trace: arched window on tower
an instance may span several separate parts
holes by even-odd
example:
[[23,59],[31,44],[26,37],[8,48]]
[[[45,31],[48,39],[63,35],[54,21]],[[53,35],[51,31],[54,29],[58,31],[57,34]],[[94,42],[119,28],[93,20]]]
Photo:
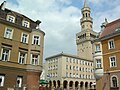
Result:
[[83,16],[84,17],[85,17],[84,13]]
[[90,17],[90,14],[87,15]]
[[82,25],[82,28],[86,27],[84,26],[86,25]]

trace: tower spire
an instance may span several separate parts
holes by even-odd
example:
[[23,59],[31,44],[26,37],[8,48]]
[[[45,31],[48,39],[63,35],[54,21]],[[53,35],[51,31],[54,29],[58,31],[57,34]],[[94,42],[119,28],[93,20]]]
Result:
[[86,0],[84,0],[84,7],[88,7]]
[[82,18],[80,19],[81,27],[82,27],[81,30],[92,30],[92,26],[93,22],[91,16],[90,15],[91,11],[88,5],[87,6],[87,2],[88,1],[84,0],[84,7],[81,9],[82,13]]

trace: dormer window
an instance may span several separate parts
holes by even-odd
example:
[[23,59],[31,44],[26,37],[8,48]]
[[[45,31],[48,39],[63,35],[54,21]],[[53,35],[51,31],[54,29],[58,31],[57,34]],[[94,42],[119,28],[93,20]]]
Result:
[[27,28],[29,28],[30,24],[28,21],[24,20],[23,19],[22,26],[23,26]]
[[118,27],[114,30],[116,31],[120,31],[120,27]]
[[7,15],[7,21],[14,23],[15,23],[15,17],[11,15]]

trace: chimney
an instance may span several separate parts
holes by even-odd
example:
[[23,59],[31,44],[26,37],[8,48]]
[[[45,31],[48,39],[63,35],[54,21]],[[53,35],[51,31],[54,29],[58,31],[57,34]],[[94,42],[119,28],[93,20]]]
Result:
[[2,10],[5,10],[6,2],[5,0],[0,6]]
[[37,24],[36,29],[39,29],[39,24],[42,22],[39,20],[37,20],[36,23]]

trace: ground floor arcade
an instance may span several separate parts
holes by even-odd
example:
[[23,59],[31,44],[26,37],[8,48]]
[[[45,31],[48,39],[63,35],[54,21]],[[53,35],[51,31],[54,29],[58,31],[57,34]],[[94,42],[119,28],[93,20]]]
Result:
[[81,81],[69,81],[65,80],[62,82],[59,80],[52,80],[54,81],[49,81],[49,86],[52,88],[61,88],[65,90],[90,90],[95,89],[95,85],[92,84],[95,82]]

